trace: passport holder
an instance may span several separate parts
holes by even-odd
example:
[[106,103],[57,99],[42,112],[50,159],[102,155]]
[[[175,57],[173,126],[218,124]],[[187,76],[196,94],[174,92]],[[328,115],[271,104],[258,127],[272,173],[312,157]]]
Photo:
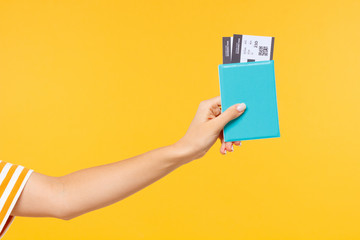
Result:
[[231,106],[238,103],[246,103],[246,110],[241,116],[229,122],[224,128],[224,138],[226,142],[233,141],[281,137],[280,136],[276,91],[274,67],[274,60],[264,61],[239,63],[223,64],[219,65],[220,92],[222,108],[222,112]]

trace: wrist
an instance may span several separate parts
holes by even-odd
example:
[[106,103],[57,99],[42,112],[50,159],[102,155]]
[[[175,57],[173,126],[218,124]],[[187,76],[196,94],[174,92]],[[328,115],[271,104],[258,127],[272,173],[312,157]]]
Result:
[[196,157],[193,150],[188,146],[190,145],[185,144],[181,141],[179,141],[169,146],[171,148],[175,155],[174,154],[174,158],[182,164],[184,164],[196,159]]

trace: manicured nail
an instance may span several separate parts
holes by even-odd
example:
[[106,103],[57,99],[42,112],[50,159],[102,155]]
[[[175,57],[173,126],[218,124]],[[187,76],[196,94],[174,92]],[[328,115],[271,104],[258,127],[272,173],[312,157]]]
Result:
[[225,156],[227,152],[225,149],[224,153],[225,151]]
[[240,145],[239,146],[243,145],[242,144],[241,140],[240,142]]
[[234,151],[234,147],[233,144],[231,150]]
[[242,103],[237,106],[237,110],[240,112],[244,111],[246,109],[246,105],[243,103]]

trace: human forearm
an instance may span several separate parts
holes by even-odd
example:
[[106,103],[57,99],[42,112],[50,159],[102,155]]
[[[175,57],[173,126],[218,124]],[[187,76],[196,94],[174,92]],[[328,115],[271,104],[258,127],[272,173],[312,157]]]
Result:
[[13,215],[35,217],[54,217],[64,219],[70,219],[90,211],[101,208],[116,202],[138,191],[163,177],[178,167],[193,159],[193,155],[186,149],[176,144],[149,151],[135,157],[112,163],[80,170],[61,177],[51,177],[34,172],[12,213]]
[[109,164],[81,170],[64,176],[59,179],[63,189],[62,196],[67,218],[71,218],[82,214],[114,203],[138,191],[163,177],[189,160],[191,156],[185,155],[173,145],[162,147],[125,160]]

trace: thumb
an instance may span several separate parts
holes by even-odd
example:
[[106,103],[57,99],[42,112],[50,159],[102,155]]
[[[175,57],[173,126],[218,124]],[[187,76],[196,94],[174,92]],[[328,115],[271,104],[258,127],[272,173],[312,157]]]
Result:
[[222,113],[216,118],[214,119],[219,130],[223,129],[228,122],[242,115],[246,108],[246,105],[243,103],[239,103],[241,104],[236,104],[230,107]]

